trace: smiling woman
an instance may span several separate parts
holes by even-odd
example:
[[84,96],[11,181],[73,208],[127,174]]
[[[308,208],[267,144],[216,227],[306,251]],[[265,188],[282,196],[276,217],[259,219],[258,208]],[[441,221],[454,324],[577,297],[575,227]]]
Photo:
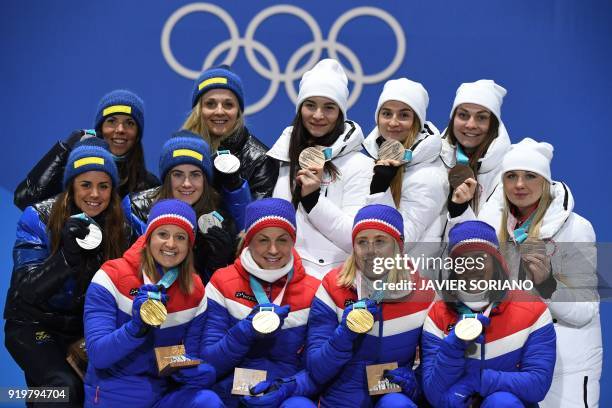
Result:
[[15,261],[4,316],[7,321],[5,327],[7,349],[25,373],[26,381],[30,387],[48,386],[69,387],[71,404],[79,405],[83,397],[81,380],[65,361],[68,346],[83,337],[83,309],[85,292],[94,274],[104,261],[120,256],[127,246],[126,226],[117,191],[119,181],[118,172],[106,142],[95,137],[76,144],[67,160],[63,181],[64,191],[58,196],[26,208],[17,225],[17,240],[14,247]]

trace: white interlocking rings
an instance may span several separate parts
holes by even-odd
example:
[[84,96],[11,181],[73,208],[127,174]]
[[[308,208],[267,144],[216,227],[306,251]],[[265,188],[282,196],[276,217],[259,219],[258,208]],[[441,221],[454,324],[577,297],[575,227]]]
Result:
[[[294,83],[321,58],[324,48],[331,58],[339,59],[339,53],[350,63],[352,70],[344,67],[348,78],[355,83],[347,104],[351,107],[359,97],[364,85],[381,82],[390,77],[400,66],[405,55],[406,43],[404,31],[396,19],[386,11],[373,7],[359,7],[349,10],[338,17],[331,27],[328,38],[324,39],[320,28],[313,16],[301,8],[290,5],[278,5],[269,7],[259,12],[248,25],[243,39],[241,38],[237,25],[230,15],[221,7],[208,3],[192,3],[179,8],[167,20],[163,28],[161,38],[161,47],[164,58],[172,69],[180,75],[190,79],[196,79],[202,71],[216,64],[233,64],[241,47],[244,48],[246,57],[252,68],[262,77],[270,80],[270,86],[261,99],[245,108],[245,114],[252,114],[264,109],[273,99],[277,93],[280,83],[284,82],[287,94],[294,104],[298,98]],[[379,18],[391,28],[395,37],[397,48],[393,60],[383,71],[365,76],[360,60],[350,48],[336,41],[341,29],[351,20],[362,16],[368,16]],[[170,47],[170,37],[175,26],[183,17],[196,12],[210,13],[219,18],[228,28],[230,38],[215,46],[206,57],[201,68],[197,70],[188,69],[176,59]],[[276,58],[269,48],[254,38],[258,28],[267,18],[280,14],[287,14],[297,17],[305,23],[312,32],[312,41],[303,45],[292,54],[283,72]],[[300,68],[296,65],[310,52],[310,57]],[[262,65],[255,52],[261,53],[268,66]],[[217,58],[227,50],[227,54],[222,62],[217,62]]]

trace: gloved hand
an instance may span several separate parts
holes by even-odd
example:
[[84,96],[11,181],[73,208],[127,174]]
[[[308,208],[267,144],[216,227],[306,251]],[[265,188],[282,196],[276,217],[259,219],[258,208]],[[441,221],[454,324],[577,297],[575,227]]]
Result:
[[[271,336],[280,331],[284,323],[285,317],[286,319],[290,311],[290,305],[279,306],[275,304],[271,303],[264,303],[255,306],[251,312],[253,317],[259,312],[261,307],[269,307],[273,308],[274,313],[277,314],[280,320],[280,323],[277,330],[271,333],[267,334],[263,334],[256,332],[257,336]],[[253,315],[253,311],[255,312]]]
[[66,221],[62,229],[61,236],[62,234],[61,242],[63,254],[66,261],[70,266],[74,266],[78,264],[82,258],[82,251],[85,251],[76,243],[76,238],[83,239],[89,232],[89,222],[83,219],[70,217]]
[[483,327],[483,333],[479,335],[475,341],[476,343],[480,344],[484,344],[485,340],[484,332],[486,328],[490,325],[490,319],[482,313],[478,313],[480,314],[477,314],[477,318],[481,323]]
[[98,133],[94,130],[88,130],[79,129],[75,130],[66,138],[65,143],[72,149],[76,143],[80,141],[89,137],[96,137],[96,135],[90,133]]
[[140,315],[140,310],[143,303],[149,299],[148,295],[145,292],[141,293],[139,289],[139,292],[133,300],[132,307],[132,319],[126,323],[126,329],[132,336],[137,337],[143,337],[149,332],[150,326],[143,322]]
[[[185,385],[190,388],[196,388],[200,389],[209,388],[216,382],[216,372],[213,366],[205,363],[202,363],[193,367],[179,369],[170,375],[177,382]],[[188,356],[189,358],[193,357]]]
[[234,261],[235,243],[233,238],[229,232],[217,226],[214,226],[209,228],[207,232],[203,234],[201,238],[202,251],[204,259],[204,265],[208,271],[212,274],[218,269],[226,266]]
[[418,383],[416,379],[415,374],[413,370],[407,367],[399,367],[392,370],[384,370],[383,377],[387,379],[391,382],[398,385],[402,388],[402,393],[410,398],[414,402],[416,402],[419,396],[420,392]]
[[214,171],[213,176],[219,183],[223,188],[230,192],[236,190],[241,187],[244,181],[240,176],[240,172],[238,171],[231,173],[226,173],[219,171],[214,165],[213,167]]
[[466,377],[462,377],[458,382],[452,385],[444,395],[442,403],[442,407],[455,408],[469,408],[477,392],[469,381],[466,380]]
[[169,297],[166,293],[166,288],[160,285],[150,284],[143,284],[138,290],[138,295],[143,294],[147,296],[148,296],[148,292],[160,292],[161,299],[160,299],[163,304],[166,305],[169,299]]
[[[289,378],[263,381],[257,384],[250,389],[251,395],[243,397],[242,402],[248,407],[266,407],[275,408],[281,405],[283,401],[284,401],[293,395],[297,386],[296,378],[290,377]],[[256,394],[260,394],[265,393],[261,397]]]
[[[357,338],[359,334],[352,331],[349,328],[346,321],[348,316],[353,309],[353,306],[346,306],[344,310],[340,324],[336,331],[339,335],[352,341]],[[370,299],[364,299],[366,309],[373,315],[375,322],[377,317],[379,308],[376,302]]]
[[449,334],[449,335],[445,337],[440,346],[440,352],[451,358],[456,359],[464,360],[464,355],[467,345],[467,343],[456,336],[454,327]]

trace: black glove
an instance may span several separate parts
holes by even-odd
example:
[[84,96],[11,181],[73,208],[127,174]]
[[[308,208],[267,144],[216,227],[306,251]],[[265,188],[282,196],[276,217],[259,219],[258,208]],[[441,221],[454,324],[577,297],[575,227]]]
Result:
[[243,179],[240,176],[239,170],[233,173],[224,173],[220,171],[215,167],[213,165],[214,171],[214,176],[220,185],[228,191],[233,191],[239,189],[243,183]]
[[[87,130],[79,129],[78,130],[74,130],[66,139],[64,143],[68,145],[70,149],[72,149],[76,143],[86,138],[91,137],[97,137],[97,132],[91,130]],[[92,132],[95,132],[96,134],[92,134]]]
[[66,261],[70,266],[74,266],[78,264],[82,258],[82,253],[83,249],[76,243],[76,238],[82,239],[86,237],[89,232],[89,222],[85,220],[71,217],[65,223],[62,230],[62,235],[61,242],[63,255]]
[[217,226],[214,226],[209,228],[205,234],[202,234],[202,255],[204,258],[204,266],[211,274],[218,269],[226,266],[234,261],[235,243],[231,233]]
[[393,166],[379,165],[374,165],[374,174],[371,182],[370,189],[370,194],[374,194],[384,192],[390,187],[391,182],[397,173],[398,169],[402,166],[397,167]]

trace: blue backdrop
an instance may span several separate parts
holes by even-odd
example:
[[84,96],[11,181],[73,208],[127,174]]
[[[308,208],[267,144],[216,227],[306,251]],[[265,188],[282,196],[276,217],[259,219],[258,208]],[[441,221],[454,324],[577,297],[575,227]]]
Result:
[[[576,197],[576,211],[593,222],[599,241],[610,241],[612,222],[608,210],[612,197],[608,175],[607,140],[611,110],[612,73],[612,3],[604,0],[541,0],[443,2],[438,0],[405,2],[385,1],[300,1],[280,6],[271,1],[190,3],[185,1],[80,1],[8,0],[0,5],[1,81],[0,103],[1,131],[6,142],[0,166],[0,215],[2,222],[0,257],[4,264],[0,288],[2,301],[11,271],[10,251],[18,212],[11,207],[13,189],[54,141],[65,138],[73,129],[91,127],[98,99],[113,88],[128,88],[142,96],[146,104],[144,141],[148,167],[157,173],[157,159],[162,142],[181,125],[190,109],[193,78],[204,66],[228,61],[243,78],[248,109],[247,126],[269,146],[293,118],[292,90],[297,89],[300,74],[319,56],[337,55],[350,73],[353,104],[348,117],[360,123],[366,134],[374,124],[373,112],[384,80],[404,76],[422,82],[431,95],[428,116],[440,129],[445,128],[455,91],[460,83],[489,77],[509,90],[501,114],[514,142],[528,136],[554,144],[553,178],[567,182]],[[6,351],[0,350],[0,386],[14,386],[24,382]],[[602,401],[612,401],[612,384],[607,375],[609,364],[605,364],[602,382]],[[606,323],[611,313],[609,304],[601,304],[604,339],[610,336]]]

